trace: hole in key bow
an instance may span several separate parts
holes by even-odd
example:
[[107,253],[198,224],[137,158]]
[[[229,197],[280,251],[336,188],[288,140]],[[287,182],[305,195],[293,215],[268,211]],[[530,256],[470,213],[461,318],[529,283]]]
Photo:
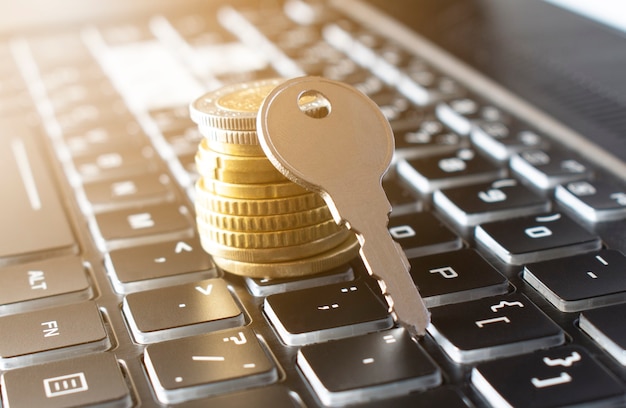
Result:
[[301,93],[298,97],[298,105],[301,111],[312,118],[325,118],[331,113],[331,105],[329,100],[320,92],[313,90],[308,90]]

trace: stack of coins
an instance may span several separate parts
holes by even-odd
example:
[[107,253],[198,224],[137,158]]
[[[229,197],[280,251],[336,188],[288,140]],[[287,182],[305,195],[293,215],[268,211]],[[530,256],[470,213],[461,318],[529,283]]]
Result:
[[319,195],[308,191],[285,178],[268,160],[258,142],[256,130],[257,114],[264,99],[282,80],[270,79],[231,85],[203,95],[190,105],[190,114],[203,136],[196,155],[196,163],[200,176],[196,186],[195,204],[198,230],[203,248],[212,256],[216,264],[225,271],[250,277],[274,279],[307,275],[323,272],[346,263],[357,255],[359,246],[353,233],[335,223],[329,210]]

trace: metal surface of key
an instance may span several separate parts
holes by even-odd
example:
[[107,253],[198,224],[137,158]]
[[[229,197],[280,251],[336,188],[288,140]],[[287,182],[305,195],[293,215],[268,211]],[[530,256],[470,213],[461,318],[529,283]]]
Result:
[[429,314],[409,274],[409,263],[402,249],[392,238],[387,227],[391,206],[382,187],[382,178],[390,165],[394,149],[393,133],[389,124],[376,104],[355,88],[333,81],[315,77],[304,77],[286,81],[271,92],[262,105],[257,120],[257,129],[263,150],[277,169],[294,182],[321,194],[338,224],[343,224],[356,233],[361,246],[360,253],[368,272],[377,278],[394,319],[407,327],[412,334],[424,334],[429,321]]

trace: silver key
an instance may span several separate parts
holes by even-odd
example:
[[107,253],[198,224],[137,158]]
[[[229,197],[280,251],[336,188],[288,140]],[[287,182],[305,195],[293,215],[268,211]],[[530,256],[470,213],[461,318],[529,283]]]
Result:
[[382,178],[390,166],[394,149],[394,141],[391,127],[376,104],[359,91],[345,84],[317,77],[304,77],[286,81],[271,92],[262,105],[257,118],[257,130],[262,148],[275,167],[292,181],[321,194],[338,224],[344,224],[356,234],[361,246],[360,253],[368,272],[377,279],[389,305],[391,315],[414,335],[423,335],[429,322],[429,314],[409,273],[410,265],[400,245],[393,241],[387,227],[391,206],[382,187]]

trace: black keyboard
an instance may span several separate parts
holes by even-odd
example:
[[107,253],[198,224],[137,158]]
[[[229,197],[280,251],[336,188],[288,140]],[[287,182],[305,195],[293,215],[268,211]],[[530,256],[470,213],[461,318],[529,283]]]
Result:
[[[423,55],[380,33],[363,11],[350,14],[321,4],[292,1],[260,7],[206,6],[18,35],[0,43],[0,182],[3,190],[0,243],[0,366],[2,407],[137,406],[225,407],[406,406],[456,407],[511,406],[626,406],[626,333],[623,328],[626,299],[626,185],[559,136],[534,123],[505,98],[493,98],[466,82],[458,66],[447,71],[427,46]],[[204,92],[233,82],[304,75],[322,76],[349,83],[376,101],[391,124],[396,138],[396,159],[383,184],[393,206],[389,230],[410,258],[411,274],[433,316],[426,336],[415,340],[393,322],[375,281],[369,277],[360,260],[316,276],[277,280],[242,278],[218,270],[196,236],[194,212],[195,155],[201,136],[189,118],[188,104]]]

